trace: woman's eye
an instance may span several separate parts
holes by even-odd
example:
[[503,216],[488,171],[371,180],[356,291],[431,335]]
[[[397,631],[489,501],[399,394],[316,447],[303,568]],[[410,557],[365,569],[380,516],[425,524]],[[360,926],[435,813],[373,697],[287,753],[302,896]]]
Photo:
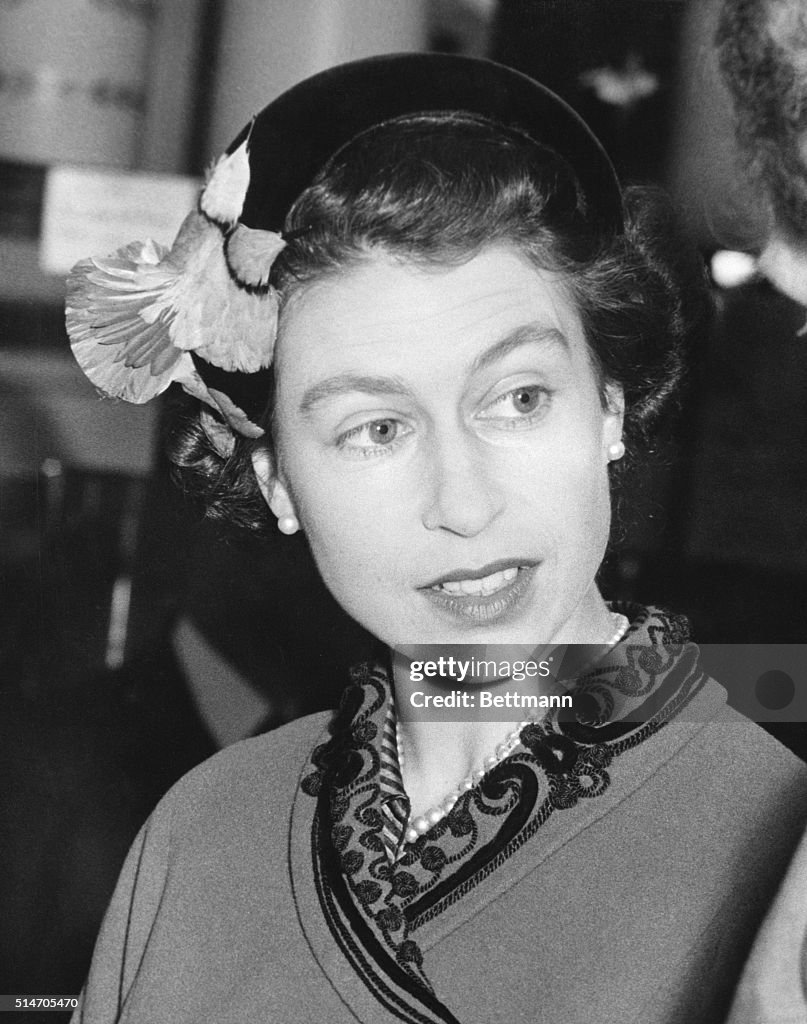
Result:
[[375,421],[368,425],[368,438],[375,444],[379,444],[383,445],[391,443],[397,435],[398,431],[398,424],[392,420],[380,420]]
[[513,406],[519,413],[531,413],[539,406],[543,394],[538,389],[526,387],[517,390],[511,394]]
[[545,387],[537,385],[527,385],[510,390],[493,401],[478,414],[481,419],[507,422],[508,427],[516,427],[522,423],[530,424],[538,417],[543,414],[550,399],[550,394]]
[[337,440],[337,444],[341,449],[355,452],[362,454],[379,454],[393,446],[395,442],[405,436],[408,432],[404,425],[398,420],[391,418],[384,418],[366,422],[342,434]]

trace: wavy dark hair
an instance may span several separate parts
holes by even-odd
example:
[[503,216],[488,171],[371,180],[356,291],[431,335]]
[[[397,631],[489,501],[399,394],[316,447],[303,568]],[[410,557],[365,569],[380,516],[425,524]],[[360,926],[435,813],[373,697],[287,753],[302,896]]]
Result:
[[[701,309],[701,269],[675,241],[670,213],[657,196],[634,188],[624,192],[624,230],[607,225],[599,215],[596,202],[583,195],[573,169],[555,151],[538,145],[519,131],[459,112],[401,117],[363,132],[335,154],[290,209],[284,230],[295,237],[276,261],[272,276],[283,303],[296,292],[324,276],[337,274],[379,252],[421,264],[452,264],[468,260],[489,244],[511,244],[542,270],[561,273],[579,312],[604,403],[609,382],[622,386],[626,404],[624,435],[630,455],[640,450],[682,378],[684,344],[695,314]],[[238,438],[233,456],[224,461],[214,450],[194,413],[186,413],[172,434],[169,450],[187,488],[201,495],[210,516],[258,529],[265,527],[268,513],[253,478],[250,457],[256,442]],[[270,393],[263,422],[271,438],[273,405]],[[619,474],[624,465],[611,464]]]
[[724,0],[715,38],[723,77],[730,91],[735,111],[737,136],[752,179],[760,186],[774,221],[795,237],[807,235],[807,69],[803,60],[807,50],[807,8],[802,0]]

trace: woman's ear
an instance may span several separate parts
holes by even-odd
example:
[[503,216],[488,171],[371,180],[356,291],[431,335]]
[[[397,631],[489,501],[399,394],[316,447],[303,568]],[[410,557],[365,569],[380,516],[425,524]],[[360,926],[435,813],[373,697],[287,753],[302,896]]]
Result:
[[259,488],[265,501],[278,521],[278,526],[282,533],[291,534],[297,532],[299,525],[294,504],[285,486],[278,477],[274,460],[268,449],[264,447],[255,450],[252,455],[253,468]]
[[624,392],[621,386],[615,383],[610,383],[605,386],[604,396],[605,402],[605,408],[603,426],[603,432],[604,444],[606,448],[621,443],[622,439],[625,408]]

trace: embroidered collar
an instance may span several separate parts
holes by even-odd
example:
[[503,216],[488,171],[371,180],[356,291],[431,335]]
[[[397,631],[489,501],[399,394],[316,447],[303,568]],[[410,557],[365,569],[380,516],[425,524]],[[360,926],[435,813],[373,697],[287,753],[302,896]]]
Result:
[[479,785],[462,796],[449,814],[390,864],[383,833],[393,827],[389,798],[403,794],[394,748],[394,718],[390,714],[390,680],[384,666],[363,667],[356,672],[331,729],[331,738],[312,752],[312,771],[302,780],[303,791],[317,798],[311,847],[321,904],[333,934],[364,983],[380,1001],[412,1007],[412,1015],[395,1015],[411,1021],[454,1021],[450,1011],[436,998],[424,970],[423,952],[417,940],[418,930],[504,866],[552,816],[602,796],[609,788],[615,759],[662,728],[691,699],[705,681],[684,620],[653,609],[619,608],[633,620],[627,638],[575,684],[573,710],[559,711],[521,731],[522,746],[488,773]]

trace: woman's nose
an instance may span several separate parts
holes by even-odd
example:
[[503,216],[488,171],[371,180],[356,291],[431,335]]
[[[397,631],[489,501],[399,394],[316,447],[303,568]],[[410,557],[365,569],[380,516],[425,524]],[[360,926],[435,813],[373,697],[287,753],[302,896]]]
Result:
[[444,530],[463,537],[472,537],[482,532],[497,518],[504,508],[504,496],[493,480],[486,455],[471,437],[445,442],[435,441],[430,453],[429,480],[426,490],[427,497],[422,516],[423,525],[429,530]]

